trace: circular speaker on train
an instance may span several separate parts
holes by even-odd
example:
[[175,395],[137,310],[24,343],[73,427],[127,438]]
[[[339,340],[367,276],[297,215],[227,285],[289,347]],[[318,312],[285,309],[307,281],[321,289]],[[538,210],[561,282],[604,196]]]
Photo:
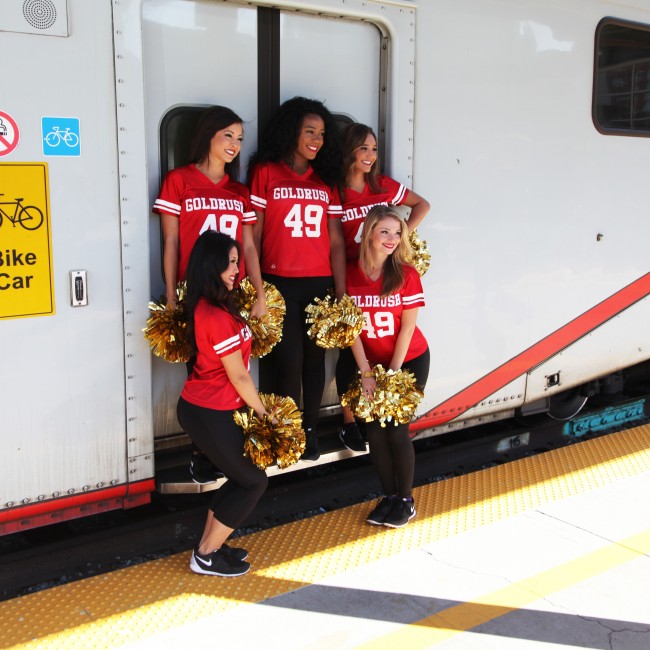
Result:
[[55,24],[57,17],[57,12],[55,4],[50,0],[25,0],[23,4],[23,14],[26,21],[34,28],[44,30],[51,28]]

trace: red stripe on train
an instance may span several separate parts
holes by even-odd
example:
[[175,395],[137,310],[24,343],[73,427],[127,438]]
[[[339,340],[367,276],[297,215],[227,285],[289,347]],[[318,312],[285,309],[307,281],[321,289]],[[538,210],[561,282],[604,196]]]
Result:
[[7,534],[40,526],[76,518],[120,508],[128,508],[145,504],[150,502],[150,493],[155,490],[155,482],[153,478],[142,481],[86,492],[81,494],[51,499],[7,509],[0,512],[0,534]]
[[643,276],[576,318],[445,401],[435,407],[410,425],[410,430],[414,432],[427,428],[443,424],[457,417],[534,367],[547,360],[637,302],[650,294],[650,272]]

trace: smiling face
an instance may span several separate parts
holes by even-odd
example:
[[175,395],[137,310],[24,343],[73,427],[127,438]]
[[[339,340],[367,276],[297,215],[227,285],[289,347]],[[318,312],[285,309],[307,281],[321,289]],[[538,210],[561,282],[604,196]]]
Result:
[[400,243],[403,224],[398,218],[391,216],[386,216],[378,221],[372,231],[370,238],[370,251],[375,255],[381,257],[386,257],[392,254]]
[[239,275],[239,269],[238,265],[239,259],[237,248],[233,246],[229,252],[229,263],[227,268],[220,276],[224,284],[231,292]]
[[240,152],[241,146],[243,139],[243,127],[241,123],[233,123],[227,127],[216,132],[210,142],[210,157],[226,164],[232,162]]
[[300,166],[306,165],[311,161],[315,159],[319,151],[324,146],[325,130],[325,124],[323,118],[316,114],[308,114],[303,119],[299,133],[294,154],[294,163]]
[[354,172],[369,173],[371,170],[377,159],[377,143],[375,137],[370,132],[367,136],[363,144],[358,147],[354,150],[354,160],[351,171]]

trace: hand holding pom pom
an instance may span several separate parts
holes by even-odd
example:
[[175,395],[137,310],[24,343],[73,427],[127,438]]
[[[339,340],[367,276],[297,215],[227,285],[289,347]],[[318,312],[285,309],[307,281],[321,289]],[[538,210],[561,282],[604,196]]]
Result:
[[251,355],[256,358],[262,357],[269,353],[272,349],[282,338],[282,332],[283,322],[286,311],[286,305],[283,297],[274,285],[264,280],[264,290],[268,313],[265,317],[259,319],[251,316],[251,311],[258,294],[247,276],[241,282],[235,296],[235,301],[240,314],[251,330],[253,337]]
[[154,354],[169,362],[176,363],[189,361],[191,354],[191,348],[187,333],[187,316],[184,300],[186,293],[186,284],[182,282],[177,285],[176,292],[176,306],[172,309],[167,308],[163,299],[157,302],[152,300],[149,304],[150,316],[143,331],[146,339],[147,339]]
[[297,462],[300,458],[305,448],[305,433],[302,428],[302,420],[301,415],[293,399],[289,397],[280,397],[273,394],[260,393],[260,398],[264,406],[271,417],[266,416],[259,418],[252,408],[234,412],[234,419],[237,425],[243,429],[244,437],[244,452],[259,469],[264,469],[276,462],[281,470]]
[[315,298],[313,303],[304,308],[308,315],[306,322],[311,325],[307,334],[315,341],[317,345],[325,349],[350,347],[359,335],[363,327],[364,321],[362,310],[357,306],[349,295],[345,294],[340,300],[333,299],[329,294],[323,299]]
[[418,405],[423,397],[423,391],[417,386],[414,374],[406,370],[385,370],[380,364],[374,368],[376,387],[372,399],[362,393],[360,380],[355,380],[341,399],[341,404],[349,407],[356,416],[368,422],[375,420],[379,421],[382,427],[386,427],[386,422],[391,421],[396,425],[409,423],[414,416]]

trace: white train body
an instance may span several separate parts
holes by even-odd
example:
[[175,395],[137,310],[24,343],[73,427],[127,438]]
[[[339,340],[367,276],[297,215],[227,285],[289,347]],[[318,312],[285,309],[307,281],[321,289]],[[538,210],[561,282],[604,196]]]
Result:
[[[159,218],[150,212],[165,168],[174,162],[173,145],[160,146],[171,110],[219,104],[230,106],[246,120],[242,167],[256,146],[260,104],[301,95],[323,100],[333,113],[372,125],[381,135],[385,171],[428,199],[433,207],[418,232],[431,248],[432,263],[423,279],[427,303],[418,320],[431,348],[431,373],[414,431],[427,435],[550,405],[553,395],[650,359],[650,230],[646,194],[650,144],[641,131],[609,132],[594,116],[595,51],[601,20],[644,32],[650,24],[650,0],[420,0],[264,0],[243,3],[212,0],[5,0],[0,17],[0,195],[0,347],[3,369],[0,379],[0,533],[146,501],[155,487],[154,452],[181,440],[174,410],[186,369],[154,358],[142,333],[150,300],[163,294]],[[11,219],[25,205],[36,205],[45,217],[42,226],[30,231]],[[642,38],[632,94],[641,103],[649,51]],[[331,355],[324,407],[336,406]]]

